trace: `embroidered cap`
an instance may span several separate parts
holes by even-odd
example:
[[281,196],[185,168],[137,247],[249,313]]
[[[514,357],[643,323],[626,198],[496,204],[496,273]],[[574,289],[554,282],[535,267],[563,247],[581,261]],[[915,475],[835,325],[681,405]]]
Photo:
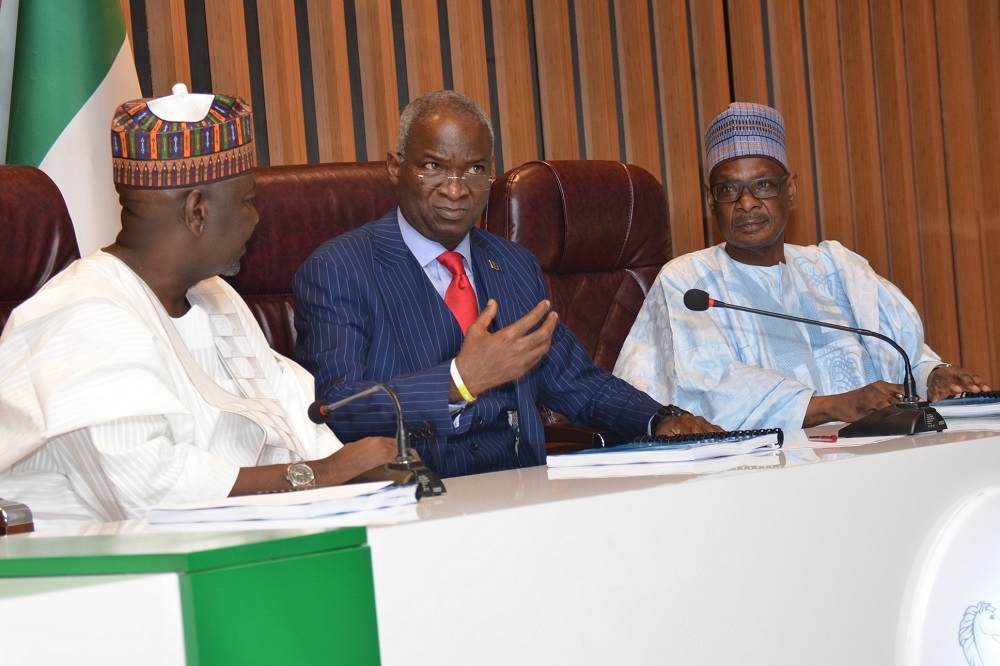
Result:
[[737,102],[732,104],[712,121],[705,133],[708,171],[709,175],[722,162],[741,157],[766,157],[774,160],[788,171],[784,120],[778,112],[769,106],[753,103]]
[[252,114],[250,106],[240,98],[221,95],[189,94],[184,84],[176,84],[170,96],[126,102],[119,106],[112,121],[111,134],[114,183],[139,188],[176,188],[205,184],[233,177],[250,170],[254,164]]

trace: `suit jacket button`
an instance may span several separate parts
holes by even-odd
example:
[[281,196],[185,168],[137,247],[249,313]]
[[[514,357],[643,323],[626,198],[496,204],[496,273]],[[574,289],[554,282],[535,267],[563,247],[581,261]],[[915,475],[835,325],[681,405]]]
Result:
[[478,425],[482,425],[484,422],[484,418],[481,416],[477,416],[475,419],[475,424]]
[[478,444],[477,444],[473,442],[473,443],[470,444],[470,449],[473,451],[478,451],[479,447]]

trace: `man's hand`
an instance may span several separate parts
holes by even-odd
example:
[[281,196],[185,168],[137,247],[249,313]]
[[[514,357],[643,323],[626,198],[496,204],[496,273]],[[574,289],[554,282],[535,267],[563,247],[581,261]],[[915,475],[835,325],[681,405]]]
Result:
[[871,412],[901,402],[903,395],[903,386],[879,380],[861,388],[840,394],[825,396],[814,396],[810,401],[803,423],[803,429],[832,421],[854,422]]
[[317,486],[327,486],[341,484],[369,470],[393,461],[397,454],[397,443],[392,437],[368,437],[347,444],[329,456],[316,462],[313,466]]
[[[545,299],[518,321],[494,333],[487,330],[497,314],[498,304],[491,298],[486,306],[469,328],[461,350],[456,358],[456,366],[469,391],[475,395],[494,387],[519,379],[540,361],[548,351],[558,318],[555,312],[549,311],[550,303]],[[456,387],[452,386],[449,397],[451,402],[457,402],[462,399]]]
[[928,378],[927,397],[929,401],[941,400],[945,398],[965,392],[977,393],[992,390],[978,375],[961,367],[948,365],[939,367],[932,371]]
[[723,432],[722,428],[709,422],[701,416],[690,414],[683,414],[683,415],[665,418],[660,422],[654,435],[676,435],[691,434],[713,432]]

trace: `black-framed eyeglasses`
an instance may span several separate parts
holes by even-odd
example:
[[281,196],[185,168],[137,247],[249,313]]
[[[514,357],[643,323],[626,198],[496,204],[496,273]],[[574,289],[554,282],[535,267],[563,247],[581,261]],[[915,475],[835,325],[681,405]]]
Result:
[[744,189],[748,189],[751,195],[760,201],[777,197],[780,193],[782,184],[791,175],[787,173],[781,176],[768,176],[745,181],[729,181],[712,184],[710,188],[714,201],[718,203],[732,203],[737,201],[742,195]]
[[489,190],[496,177],[488,173],[482,173],[466,172],[460,175],[451,175],[443,170],[418,170],[408,167],[419,180],[422,187],[429,189],[439,189],[445,187],[453,180],[462,183],[471,191],[481,192]]

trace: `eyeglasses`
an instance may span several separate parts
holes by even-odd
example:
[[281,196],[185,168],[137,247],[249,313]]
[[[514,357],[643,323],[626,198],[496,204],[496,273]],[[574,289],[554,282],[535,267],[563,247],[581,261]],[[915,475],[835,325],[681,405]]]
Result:
[[496,177],[486,173],[475,173],[467,172],[461,175],[450,175],[442,170],[433,170],[416,171],[411,169],[412,173],[416,176],[423,187],[429,189],[439,189],[445,187],[454,180],[464,184],[469,190],[479,192],[489,190]]
[[744,188],[748,189],[751,195],[760,201],[777,197],[780,193],[782,184],[791,175],[787,173],[779,177],[768,176],[747,181],[729,181],[711,185],[710,189],[714,200],[718,203],[732,203],[737,201],[742,195]]
[[419,179],[422,186],[428,189],[439,189],[447,186],[453,180],[461,182],[471,191],[486,191],[490,189],[495,177],[486,173],[465,173],[461,175],[450,175],[442,171],[413,171],[414,175]]

